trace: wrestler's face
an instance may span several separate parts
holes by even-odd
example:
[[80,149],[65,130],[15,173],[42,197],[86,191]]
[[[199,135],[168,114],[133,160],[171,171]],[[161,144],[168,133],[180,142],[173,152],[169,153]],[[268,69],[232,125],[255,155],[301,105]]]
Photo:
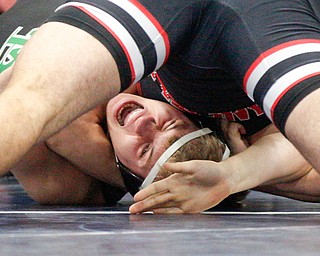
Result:
[[169,141],[175,137],[179,138],[184,135],[198,129],[184,114],[168,104],[158,101],[147,99],[136,95],[121,93],[110,101],[107,107],[107,118],[108,128],[115,152],[121,162],[139,176],[145,178],[156,161],[169,145]]

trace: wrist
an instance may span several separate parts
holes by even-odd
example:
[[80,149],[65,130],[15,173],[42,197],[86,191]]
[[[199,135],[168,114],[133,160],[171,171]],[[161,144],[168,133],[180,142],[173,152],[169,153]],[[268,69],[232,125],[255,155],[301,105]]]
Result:
[[250,184],[247,184],[248,180],[247,177],[248,177],[245,171],[245,169],[241,168],[241,163],[238,162],[238,156],[233,156],[219,163],[222,167],[225,176],[227,177],[226,180],[228,182],[228,186],[231,194],[237,193],[246,190],[251,189]]
[[239,177],[236,170],[232,165],[232,161],[229,161],[230,158],[228,158],[228,159],[218,163],[219,167],[223,176],[226,184],[226,186],[228,189],[228,195],[238,192],[238,188],[237,184],[238,184]]

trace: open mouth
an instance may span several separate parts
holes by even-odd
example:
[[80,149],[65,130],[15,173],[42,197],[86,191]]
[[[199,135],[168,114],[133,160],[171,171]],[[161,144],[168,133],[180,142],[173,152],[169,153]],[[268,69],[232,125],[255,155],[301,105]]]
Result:
[[117,120],[121,127],[122,126],[123,126],[131,120],[136,114],[144,109],[142,106],[134,103],[129,103],[124,105],[123,105],[118,112],[117,116]]

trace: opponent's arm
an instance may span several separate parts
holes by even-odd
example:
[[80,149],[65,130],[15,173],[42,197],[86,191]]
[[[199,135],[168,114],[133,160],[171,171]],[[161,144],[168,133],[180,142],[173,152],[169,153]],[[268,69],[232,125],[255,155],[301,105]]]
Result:
[[71,163],[59,155],[52,151],[43,143],[41,143],[30,150],[26,155],[12,170],[13,175],[15,176],[28,194],[32,198],[39,203],[44,204],[62,204],[81,205],[92,204],[97,205],[105,203],[101,188],[101,182],[94,178],[84,173]]
[[[285,179],[279,179],[271,180],[253,189],[269,193],[288,197],[299,200],[308,201],[320,201],[320,190],[318,189],[318,185],[320,181],[320,176],[314,168],[305,161],[305,166],[299,171],[294,175],[287,176]],[[245,147],[248,143],[243,142],[241,134],[245,133],[242,126],[237,128],[238,124],[226,122],[222,124],[225,132],[225,137],[231,145],[231,149],[235,149],[237,154],[238,153],[242,152]],[[252,143],[257,141],[267,135],[273,133],[279,133],[278,129],[274,125],[270,125],[247,139]],[[275,159],[276,162],[279,159]]]
[[233,174],[234,186],[233,191],[235,192],[255,187],[262,184],[275,184],[281,182],[289,182],[303,176],[310,171],[310,165],[301,155],[290,142],[279,133],[276,133],[265,136],[251,145],[248,149],[235,156],[231,157],[225,161],[220,163],[223,165],[229,170],[235,170]]
[[[13,173],[18,179],[30,196],[40,203],[53,204],[102,204],[105,200],[101,196],[101,189],[102,181],[118,188],[124,195],[125,191],[121,177],[115,163],[112,146],[105,133],[103,126],[105,123],[105,103],[90,111],[77,119],[61,131],[48,139],[46,145],[42,143],[34,147],[13,170]],[[113,195],[106,191],[103,196],[110,197],[108,203],[115,200],[114,196],[120,197],[121,195]]]
[[312,168],[302,176],[287,182],[280,182],[273,184],[264,184],[253,189],[259,191],[260,191],[272,194],[286,197],[298,200],[310,202],[320,202],[320,186],[319,188],[320,180],[320,176],[318,172],[313,168]]
[[62,156],[87,174],[107,183],[124,189],[124,185],[120,174],[115,162],[112,144],[106,135],[106,131],[103,127],[106,125],[105,114],[105,104],[103,104],[83,115],[74,121],[58,133],[46,140],[46,145],[55,152]]

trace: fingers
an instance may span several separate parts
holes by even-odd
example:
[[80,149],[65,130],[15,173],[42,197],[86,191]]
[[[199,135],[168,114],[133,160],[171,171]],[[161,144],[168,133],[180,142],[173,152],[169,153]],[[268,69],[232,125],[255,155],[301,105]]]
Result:
[[171,207],[174,205],[173,202],[173,198],[172,194],[165,192],[164,193],[160,193],[153,195],[149,196],[147,199],[137,202],[130,206],[129,211],[134,214],[148,211],[153,210],[151,211],[156,211],[156,209]]
[[[144,189],[138,192],[134,197],[135,202],[129,209],[130,212],[134,214],[149,211],[156,213],[195,213],[207,208],[207,202],[204,204],[198,202],[202,195],[210,194],[213,186],[220,180],[220,176],[215,177],[217,173],[210,171],[211,174],[215,174],[208,180],[207,170],[212,170],[213,167],[217,167],[215,163],[211,161],[201,161],[202,165],[199,165],[199,161],[195,160],[194,161],[175,163],[166,163],[163,167],[173,173],[172,175],[160,181],[153,183]],[[211,202],[209,202],[209,203],[211,207]]]
[[186,175],[190,175],[194,174],[194,170],[196,169],[192,167],[191,160],[190,162],[170,163],[165,163],[162,167],[166,169],[173,174],[170,175],[170,176],[162,180],[153,183],[137,193],[134,197],[134,201],[139,201],[143,200],[151,195],[158,193],[160,193],[166,191],[171,187],[171,188],[175,186],[176,185],[171,183],[177,183],[177,180],[182,180],[178,178],[184,177],[180,174]]
[[241,135],[245,135],[246,134],[246,130],[244,126],[240,124],[238,124],[238,129]]
[[194,167],[194,161],[189,161],[185,162],[180,162],[172,163],[168,162],[163,165],[163,169],[164,168],[172,173],[180,173],[186,175],[190,175],[194,174],[196,167],[195,165]]
[[185,212],[181,209],[177,207],[170,207],[168,208],[163,208],[155,209],[152,211],[156,214],[185,214]]
[[169,169],[168,170],[173,172],[170,176],[162,180],[155,182],[138,192],[134,197],[134,201],[139,201],[143,200],[152,195],[166,192],[177,187],[187,183],[188,184],[190,183],[189,178],[184,176],[179,173],[178,172],[180,172],[184,174],[193,174],[195,168],[191,168],[190,170],[184,169],[183,166],[179,167],[180,166],[176,167],[176,165],[180,165],[180,163],[172,163],[168,164]]
[[153,183],[137,193],[134,197],[134,199],[137,203],[137,201],[141,201],[152,195],[162,193],[167,191],[168,184],[166,182],[167,179],[166,179]]

